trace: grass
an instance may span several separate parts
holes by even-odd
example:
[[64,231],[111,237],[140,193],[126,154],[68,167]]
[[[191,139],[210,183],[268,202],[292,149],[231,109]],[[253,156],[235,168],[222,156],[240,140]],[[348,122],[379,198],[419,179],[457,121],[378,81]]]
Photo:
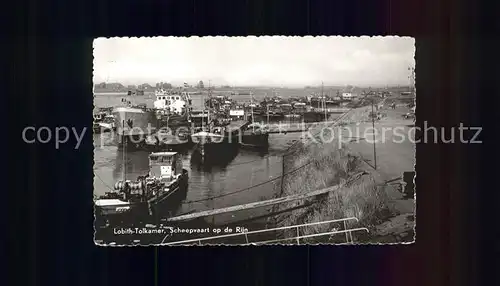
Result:
[[[307,208],[303,208],[288,212],[276,218],[276,226],[283,226],[316,222],[351,217],[357,217],[360,222],[356,224],[348,227],[364,227],[371,228],[388,218],[392,214],[389,204],[389,199],[384,188],[377,186],[372,177],[368,174],[323,197],[320,201]],[[311,161],[306,167],[285,176],[280,196],[284,196],[308,192],[348,182],[352,175],[360,172],[361,161],[345,147],[340,148],[334,143],[327,144],[313,144],[306,146],[299,146],[292,156],[287,156],[285,163],[285,173],[295,169]],[[343,225],[324,224],[302,228],[300,234],[305,235],[328,231],[334,229],[344,229]],[[325,242],[345,242],[345,235],[339,235],[334,238],[315,238],[309,241],[314,243]],[[302,202],[290,202],[292,203],[279,205],[274,211],[278,211],[300,205]],[[291,229],[283,233],[284,237],[296,236],[296,229]]]

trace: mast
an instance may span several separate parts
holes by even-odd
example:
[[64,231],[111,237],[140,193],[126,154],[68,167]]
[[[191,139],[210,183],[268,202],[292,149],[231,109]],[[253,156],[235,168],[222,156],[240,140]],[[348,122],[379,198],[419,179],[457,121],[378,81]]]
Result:
[[321,102],[322,106],[325,116],[325,123],[327,119],[326,116],[326,104],[324,96],[324,92],[323,88],[324,89],[323,83],[322,81],[321,90]]
[[127,181],[126,180],[126,144],[125,129],[125,120],[123,120],[122,123],[122,135],[123,143],[122,141],[123,147],[122,152],[123,152],[122,156],[123,164],[122,168],[123,168],[122,172],[123,182]]
[[254,123],[253,108],[253,96],[251,92],[250,91],[251,103],[250,105],[251,109],[251,116],[252,124]]
[[[325,122],[326,122],[328,118],[327,117],[326,99],[326,96],[323,95],[324,109],[325,118]],[[322,91],[323,89],[323,81],[322,83]]]
[[[208,93],[209,99],[210,105],[211,103],[211,99],[212,97],[210,85],[211,81],[209,79]],[[210,129],[210,109],[207,112],[207,123],[209,128]],[[209,132],[211,131],[209,129]],[[210,106],[208,107],[210,108]]]
[[269,105],[266,101],[267,115],[267,123],[269,126]]
[[202,111],[201,126],[203,132],[204,123],[203,125],[204,121],[205,109],[204,98],[203,91],[201,95]]

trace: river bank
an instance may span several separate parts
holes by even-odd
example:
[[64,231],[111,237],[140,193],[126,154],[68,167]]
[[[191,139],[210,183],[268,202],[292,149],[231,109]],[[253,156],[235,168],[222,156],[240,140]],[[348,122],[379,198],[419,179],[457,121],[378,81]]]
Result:
[[[347,224],[347,228],[366,227],[370,233],[352,233],[353,241],[357,243],[392,243],[413,241],[414,233],[414,213],[415,207],[413,199],[402,199],[395,186],[387,183],[394,174],[400,174],[402,170],[413,168],[414,150],[414,145],[405,142],[395,149],[391,141],[377,142],[377,146],[381,151],[377,171],[370,163],[369,154],[373,151],[372,144],[367,144],[366,139],[353,136],[351,131],[348,136],[345,131],[357,128],[366,129],[371,120],[369,115],[372,106],[353,109],[332,126],[319,125],[312,129],[307,139],[298,143],[284,160],[285,175],[282,184],[277,191],[278,197],[304,193],[319,189],[337,185],[342,187],[321,198],[300,203],[283,204],[275,207],[273,213],[295,208],[275,217],[274,224],[279,227],[318,222],[351,217],[356,217],[359,222]],[[401,122],[398,113],[381,111],[382,117],[377,121],[375,129],[387,126],[397,127],[408,125],[408,122]],[[300,236],[335,230],[341,230],[346,227],[342,224],[323,224],[301,228]],[[346,243],[345,234],[332,237],[326,237],[304,239],[303,243]],[[297,235],[295,228],[283,232],[282,237],[293,237]],[[323,140],[327,138],[339,138],[343,140]],[[321,134],[321,140],[314,140],[319,139],[317,134]]]

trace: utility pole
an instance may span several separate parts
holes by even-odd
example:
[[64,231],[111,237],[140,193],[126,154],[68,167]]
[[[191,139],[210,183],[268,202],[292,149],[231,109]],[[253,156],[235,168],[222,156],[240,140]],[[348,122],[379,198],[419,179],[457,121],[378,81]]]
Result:
[[321,92],[322,105],[325,117],[325,122],[327,121],[326,112],[326,100],[324,94],[324,84],[322,81]]
[[250,92],[251,102],[250,106],[251,108],[251,113],[252,129],[254,133],[255,131],[255,126],[253,125],[254,123],[253,105],[253,96],[252,92]]
[[374,165],[375,171],[377,168],[377,160],[376,151],[375,134],[374,119],[375,117],[373,100],[373,96],[371,99],[371,107],[372,113],[371,111],[372,116],[372,120],[373,136],[373,145],[374,161]]
[[123,181],[125,184],[126,180],[126,145],[127,143],[125,133],[125,120],[122,120],[122,142],[123,146],[122,151],[122,162],[123,160],[122,169],[123,167],[122,173]]
[[324,97],[323,101],[324,105],[323,103],[324,107],[324,110],[325,122],[328,121],[327,111],[326,102],[326,97]]
[[202,109],[201,126],[201,131],[205,131],[203,130],[204,126],[204,123],[205,109],[204,94],[202,90],[201,95],[201,101]]

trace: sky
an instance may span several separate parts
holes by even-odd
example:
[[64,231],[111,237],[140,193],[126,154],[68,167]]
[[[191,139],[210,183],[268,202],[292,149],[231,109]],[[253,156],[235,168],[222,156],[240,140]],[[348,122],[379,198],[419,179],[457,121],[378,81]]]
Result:
[[99,38],[94,40],[94,83],[107,82],[119,82],[123,84],[134,84],[168,82],[177,85],[185,82],[194,85],[202,79],[206,85],[210,81],[212,85],[253,86],[319,86],[322,82],[326,85],[350,85],[363,86],[408,85],[410,72],[407,67],[414,67],[415,40],[410,37],[159,37],[155,38]]

